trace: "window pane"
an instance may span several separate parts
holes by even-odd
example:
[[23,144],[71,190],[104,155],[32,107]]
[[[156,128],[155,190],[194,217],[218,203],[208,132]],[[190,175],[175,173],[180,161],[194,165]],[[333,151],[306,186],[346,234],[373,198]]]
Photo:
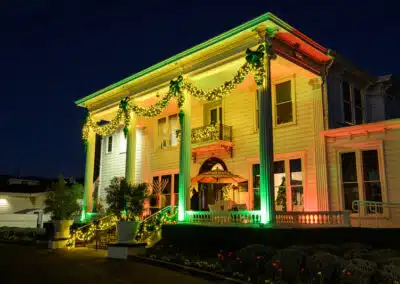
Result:
[[[285,173],[285,165],[284,161],[276,161],[277,162],[274,162],[273,167],[273,171],[274,175],[276,173]],[[275,185],[277,185],[276,183]]]
[[114,137],[110,136],[108,138],[108,143],[107,152],[111,152],[112,150],[112,142],[113,138]]
[[295,160],[290,160],[290,181],[291,185],[302,185],[302,172],[301,163],[301,159],[293,159]]
[[364,183],[365,189],[365,197],[367,201],[371,201],[382,202],[382,197],[381,186],[380,182],[366,182]]
[[363,109],[359,107],[356,107],[355,110],[355,120],[356,124],[362,124],[363,122]]
[[343,106],[344,108],[344,121],[346,122],[350,122],[351,124],[353,120],[352,117],[352,110],[351,103],[349,102],[344,102]]
[[344,195],[345,210],[352,210],[352,202],[355,200],[359,200],[359,196],[358,187],[357,183],[346,183],[343,185]]
[[293,121],[292,110],[292,102],[285,102],[287,103],[283,103],[276,105],[277,115],[277,124],[281,124],[291,122]]
[[349,153],[342,153],[341,156],[342,177],[342,182],[346,183],[347,182],[357,182],[356,160],[356,155],[354,151]]
[[276,84],[276,103],[278,104],[291,101],[291,81],[287,81],[279,84]]
[[378,155],[377,150],[370,150],[366,151],[362,151],[363,170],[364,176],[364,181],[376,181],[380,180],[379,173]]
[[178,142],[177,135],[176,137],[176,132],[178,129],[178,117],[176,114],[169,117],[170,140],[170,145],[172,146],[176,146]]
[[361,93],[359,89],[355,88],[354,91],[354,97],[355,105],[361,107],[362,107],[362,98]]
[[165,175],[161,178],[164,185],[166,181],[167,183],[164,190],[163,191],[164,194],[170,194],[171,192],[171,175]]
[[166,118],[162,118],[158,120],[158,135],[160,140],[160,144],[161,148],[163,148],[167,146],[167,141],[168,133],[167,135],[168,130],[167,127]]
[[303,198],[303,187],[301,186],[295,186],[297,187],[292,187],[291,192],[292,190],[292,203],[294,206],[298,206],[303,205],[304,201]]
[[258,164],[254,164],[252,168],[253,180],[253,188],[259,188],[260,186],[260,165]]
[[254,210],[260,210],[260,189],[259,191],[260,183],[260,165],[258,164],[254,164],[252,167],[253,185],[254,197],[253,195],[254,200],[253,203]]
[[344,81],[342,83],[342,88],[343,100],[346,101],[350,102],[351,101],[350,92],[350,87],[348,82]]
[[212,109],[210,112],[210,123],[212,124],[216,124],[218,119],[217,118],[217,109]]
[[174,192],[177,193],[179,192],[179,174],[175,174],[174,177]]

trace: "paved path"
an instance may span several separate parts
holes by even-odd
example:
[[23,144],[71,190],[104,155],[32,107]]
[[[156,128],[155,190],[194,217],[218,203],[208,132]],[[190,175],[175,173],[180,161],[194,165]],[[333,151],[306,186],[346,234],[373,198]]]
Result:
[[187,275],[161,268],[134,262],[130,260],[108,260],[105,256],[106,252],[83,249],[64,251],[53,251],[26,246],[21,246],[4,244],[0,244],[0,283],[9,284],[31,284],[35,283],[46,284],[78,284],[82,283],[89,284],[115,284],[135,283],[142,284],[173,283],[182,284],[186,283],[191,284],[200,284],[211,283],[204,280]]

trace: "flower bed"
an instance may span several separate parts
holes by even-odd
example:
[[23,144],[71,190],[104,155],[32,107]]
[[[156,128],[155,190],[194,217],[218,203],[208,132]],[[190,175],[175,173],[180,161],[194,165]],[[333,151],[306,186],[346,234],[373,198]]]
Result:
[[325,245],[317,245],[312,247],[302,246],[293,246],[279,249],[262,245],[250,245],[236,252],[220,250],[212,256],[200,255],[196,252],[182,251],[174,246],[161,243],[146,251],[146,257],[193,267],[251,283],[384,283],[400,283],[400,252],[392,250],[375,250],[369,247],[358,244],[345,244],[341,246]]

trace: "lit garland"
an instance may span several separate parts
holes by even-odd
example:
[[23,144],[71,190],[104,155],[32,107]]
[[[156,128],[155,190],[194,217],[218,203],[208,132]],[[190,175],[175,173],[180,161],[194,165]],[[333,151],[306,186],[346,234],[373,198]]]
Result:
[[[191,141],[192,143],[196,143],[201,142],[207,140],[217,140],[219,136],[220,130],[220,125],[218,124],[212,124],[210,125],[205,125],[207,126],[192,129],[191,134]],[[181,135],[180,130],[176,130],[176,136],[178,140],[179,141],[180,141],[180,137]]]
[[239,68],[233,79],[224,83],[224,84],[209,91],[205,91],[197,87],[190,82],[184,79],[181,74],[176,80],[171,80],[169,90],[158,102],[147,108],[139,106],[135,104],[129,104],[129,98],[126,98],[120,102],[119,108],[114,119],[104,126],[100,126],[91,118],[90,114],[86,117],[82,132],[82,136],[86,147],[90,131],[102,136],[106,136],[112,134],[122,123],[124,126],[124,134],[127,135],[131,116],[133,111],[137,116],[146,117],[154,117],[160,114],[168,105],[172,97],[176,98],[178,107],[181,108],[184,103],[184,97],[183,92],[185,91],[196,98],[203,101],[212,102],[217,101],[229,94],[248,76],[250,72],[254,72],[254,78],[257,85],[261,85],[263,81],[265,72],[263,64],[265,46],[261,45],[254,51],[246,49],[246,63]]

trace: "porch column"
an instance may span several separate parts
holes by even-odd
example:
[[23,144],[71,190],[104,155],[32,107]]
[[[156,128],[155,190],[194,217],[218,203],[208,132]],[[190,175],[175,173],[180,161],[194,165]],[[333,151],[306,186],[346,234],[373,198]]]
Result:
[[179,113],[179,117],[181,132],[180,142],[179,161],[179,196],[178,217],[178,221],[184,221],[185,217],[185,212],[187,209],[187,199],[189,195],[188,193],[190,184],[191,157],[191,99],[190,95],[186,92],[184,92],[185,101]]
[[131,185],[135,184],[136,180],[136,171],[135,173],[136,167],[136,134],[137,118],[136,114],[132,113],[130,119],[130,123],[128,127],[127,138],[126,162],[126,170],[125,175],[127,183]]
[[259,103],[259,137],[260,183],[261,223],[266,224],[275,222],[274,203],[273,159],[273,132],[272,113],[271,90],[271,68],[270,59],[275,57],[272,50],[272,39],[268,32],[265,32],[265,40],[266,50],[264,59],[265,77],[262,86],[258,89]]
[[95,150],[96,134],[91,130],[89,130],[88,139],[87,137],[86,160],[85,174],[84,187],[84,194],[83,198],[82,207],[81,221],[84,221],[86,218],[86,213],[92,212],[92,200],[93,188],[94,166]]

